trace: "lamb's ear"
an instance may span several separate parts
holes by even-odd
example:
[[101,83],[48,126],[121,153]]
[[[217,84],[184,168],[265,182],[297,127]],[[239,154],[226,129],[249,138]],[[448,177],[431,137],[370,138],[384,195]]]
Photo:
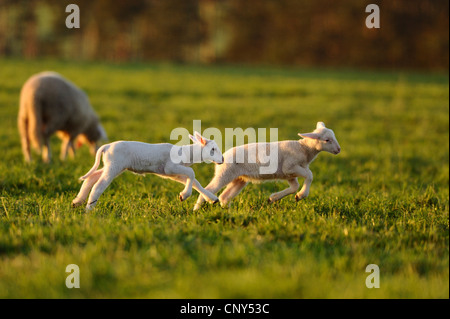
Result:
[[325,124],[322,122],[317,122],[316,129],[323,128],[325,128]]
[[207,144],[208,140],[202,136],[196,131],[194,133],[196,140],[197,138],[198,143],[199,143],[203,146],[205,146]]
[[316,133],[298,133],[299,136],[303,138],[320,139],[320,135]]
[[189,138],[195,143],[199,143],[199,141],[195,138],[197,137],[195,137],[190,134],[189,133]]
[[200,135],[199,141],[202,146],[205,146],[207,144],[208,140],[205,138],[201,136]]

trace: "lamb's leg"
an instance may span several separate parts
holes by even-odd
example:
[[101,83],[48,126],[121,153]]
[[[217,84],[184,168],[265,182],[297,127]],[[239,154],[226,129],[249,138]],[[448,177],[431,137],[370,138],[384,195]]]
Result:
[[216,195],[215,195],[201,186],[201,185],[195,178],[193,186],[202,196],[208,200],[208,202],[213,203],[213,204],[218,202],[219,200]]
[[240,178],[237,178],[232,181],[226,188],[219,197],[220,202],[222,207],[225,207],[232,199],[238,195],[241,191],[248,183]]
[[92,210],[95,206],[97,202],[97,201],[101,195],[110,184],[114,178],[118,176],[123,170],[116,169],[109,167],[105,168],[104,166],[103,171],[103,172],[98,180],[93,187],[91,192],[89,196],[88,203],[86,207],[87,212],[88,211]]
[[103,168],[99,170],[98,170],[91,175],[85,180],[84,181],[79,192],[75,198],[72,202],[72,207],[77,207],[83,204],[83,203],[86,199],[90,191],[94,185],[99,179],[101,176],[103,172]]
[[185,187],[181,193],[179,195],[180,200],[183,201],[190,197],[192,193],[192,186],[195,178],[195,174],[192,168],[179,165],[172,165],[170,166],[165,168],[165,170],[166,174],[171,175],[182,175],[186,177],[185,183]]
[[200,184],[195,178],[195,174],[192,168],[179,165],[170,165],[165,168],[166,175],[176,175],[185,177],[185,186],[184,190],[180,194],[180,200],[183,201],[190,197],[192,193],[192,189],[194,182],[196,188],[201,192],[199,193],[204,193],[208,200],[214,202],[218,200],[216,196],[212,194],[206,194],[204,188]]
[[295,196],[296,201],[298,201],[308,196],[309,194],[311,184],[313,179],[313,175],[310,169],[308,168],[306,169],[302,167],[298,166],[296,171],[298,175],[304,177],[304,181],[303,185],[301,189]]
[[288,180],[287,180],[290,186],[290,187],[287,188],[279,192],[271,194],[269,198],[269,202],[271,203],[277,201],[286,196],[294,193],[298,190],[299,186],[299,183],[297,178],[293,178]]
[[[205,188],[205,189],[213,194],[215,194],[226,185],[232,181],[235,177],[236,176],[229,176],[232,174],[219,174],[221,175],[216,174],[211,181]],[[204,203],[205,199],[202,195],[200,195],[194,207],[194,211],[200,209],[201,205]]]
[[[216,196],[207,190],[203,188],[199,182],[195,179],[194,180],[192,186],[194,189],[198,191],[201,195],[206,197],[210,203],[216,203],[218,200]],[[175,175],[177,176],[170,176],[170,178],[174,180],[183,184],[187,184],[187,177],[185,176]]]

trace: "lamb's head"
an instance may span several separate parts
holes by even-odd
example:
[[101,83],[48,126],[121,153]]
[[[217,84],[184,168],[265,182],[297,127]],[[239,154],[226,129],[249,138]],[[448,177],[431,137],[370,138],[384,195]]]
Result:
[[83,144],[89,145],[91,154],[95,154],[98,148],[103,142],[107,140],[107,136],[105,131],[102,125],[101,125],[98,120],[91,123],[84,132],[77,137],[77,144],[76,142],[77,148]]
[[314,147],[318,151],[326,151],[336,155],[340,153],[341,149],[333,131],[330,129],[326,128],[324,122],[318,122],[315,130],[311,133],[299,133],[298,135],[302,137],[307,140],[307,142],[310,147]]
[[201,157],[202,161],[211,161],[218,164],[223,164],[224,160],[223,156],[216,142],[213,140],[208,139],[202,136],[198,132],[194,132],[194,136],[189,135],[190,139],[196,144],[200,146],[201,153]]

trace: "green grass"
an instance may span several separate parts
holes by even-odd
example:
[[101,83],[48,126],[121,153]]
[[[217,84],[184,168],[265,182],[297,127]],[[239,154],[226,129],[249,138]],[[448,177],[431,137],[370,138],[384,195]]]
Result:
[[[209,67],[157,64],[134,64],[122,65],[44,60],[34,61],[0,60],[0,147],[2,154],[0,171],[0,298],[449,298],[449,75],[302,69],[249,68],[225,66]],[[82,208],[72,209],[69,205],[81,186],[77,179],[88,171],[94,161],[86,148],[81,148],[76,157],[63,163],[57,157],[60,147],[58,139],[52,140],[54,162],[48,166],[38,160],[28,166],[23,163],[16,121],[20,88],[29,75],[46,69],[58,71],[86,90],[112,141],[121,139],[169,143],[171,130],[180,126],[192,131],[193,119],[202,119],[202,129],[217,127],[223,132],[227,128],[278,128],[279,139],[295,139],[298,132],[312,131],[319,120],[334,130],[342,148],[340,155],[320,154],[311,166],[314,176],[310,196],[297,204],[292,195],[270,206],[266,201],[270,194],[287,186],[283,181],[249,186],[235,199],[230,209],[208,206],[197,212],[191,212],[197,195],[182,203],[176,198],[183,185],[150,175],[144,177],[126,173],[117,178],[101,197],[96,209],[87,215]],[[69,263],[80,266],[81,289],[67,289],[65,268]],[[365,284],[367,264],[377,264],[380,269],[380,288],[367,289]],[[201,184],[206,185],[213,175],[213,164],[198,164],[193,167]]]

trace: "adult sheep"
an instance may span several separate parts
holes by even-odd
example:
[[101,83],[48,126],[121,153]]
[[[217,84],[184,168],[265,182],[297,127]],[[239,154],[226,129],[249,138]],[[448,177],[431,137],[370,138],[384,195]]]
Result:
[[87,95],[74,84],[57,73],[53,72],[41,72],[30,77],[23,86],[20,95],[20,104],[18,118],[18,125],[25,162],[31,162],[30,144],[42,157],[44,162],[51,162],[50,137],[55,133],[62,139],[61,158],[63,161],[69,152],[73,156],[75,151],[74,142],[76,138],[90,146],[91,153],[95,154],[99,141],[106,138],[106,134],[89,102]]

